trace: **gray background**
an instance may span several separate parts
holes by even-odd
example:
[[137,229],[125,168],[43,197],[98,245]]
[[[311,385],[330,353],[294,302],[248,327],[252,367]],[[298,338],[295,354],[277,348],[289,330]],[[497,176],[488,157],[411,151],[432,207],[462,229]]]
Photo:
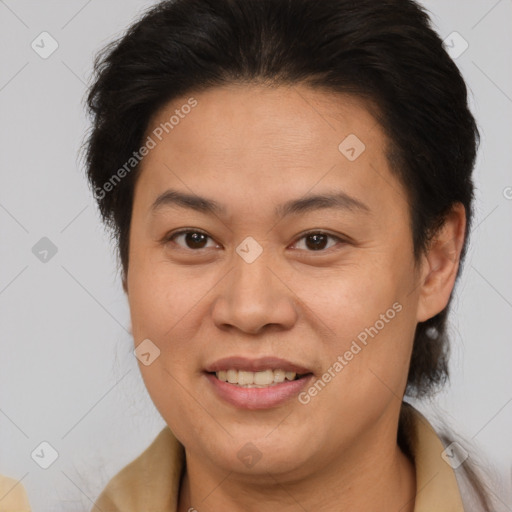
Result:
[[[142,384],[132,351],[128,310],[119,279],[116,260],[108,235],[103,230],[84,176],[78,152],[88,125],[82,104],[95,52],[125,29],[152,2],[111,0],[36,1],[0,0],[0,139],[2,146],[0,153],[0,315],[1,327],[0,388],[0,472],[23,481],[34,511],[86,510],[110,477],[147,446],[163,425]],[[424,1],[443,40],[456,30],[470,46],[456,60],[470,88],[472,105],[483,137],[475,175],[477,188],[476,215],[468,256],[453,307],[451,330],[453,337],[451,385],[431,403],[420,405],[432,420],[437,414],[471,444],[470,457],[476,458],[476,450],[495,467],[495,478],[500,480],[499,498],[512,510],[512,370],[512,345],[508,322],[512,315],[512,230],[512,137],[511,0]],[[45,471],[34,461],[30,454],[45,440],[58,451],[58,459]],[[58,42],[58,49],[46,59],[41,58],[30,45],[45,30]],[[42,237],[48,237],[58,250],[43,263],[31,250]],[[49,462],[50,450],[38,449],[40,463]],[[463,41],[451,38],[453,51],[462,51]]]

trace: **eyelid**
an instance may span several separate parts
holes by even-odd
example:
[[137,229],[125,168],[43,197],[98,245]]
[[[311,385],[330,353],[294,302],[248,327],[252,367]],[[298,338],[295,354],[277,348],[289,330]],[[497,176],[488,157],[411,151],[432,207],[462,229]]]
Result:
[[198,228],[182,228],[175,231],[170,232],[165,234],[162,240],[165,241],[165,240],[169,240],[174,237],[181,234],[192,233],[190,232],[203,234],[211,238],[209,234],[204,231]]

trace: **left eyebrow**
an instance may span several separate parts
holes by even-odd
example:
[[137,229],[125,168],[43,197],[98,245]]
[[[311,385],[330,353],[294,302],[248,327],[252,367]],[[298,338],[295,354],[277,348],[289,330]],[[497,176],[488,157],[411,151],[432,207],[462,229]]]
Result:
[[[368,206],[359,200],[343,192],[311,195],[289,201],[277,206],[275,210],[275,215],[279,218],[283,218],[287,216],[301,214],[320,209],[337,209],[349,211],[356,211],[364,213],[372,212]],[[169,189],[158,196],[151,207],[151,211],[155,212],[162,207],[171,207],[176,206],[214,215],[225,215],[227,211],[227,207],[214,200],[208,198],[182,192],[177,190]]]
[[275,211],[276,216],[281,218],[295,214],[303,214],[312,211],[322,209],[337,209],[349,211],[358,211],[364,213],[370,213],[371,211],[369,207],[359,200],[343,192],[337,192],[318,195],[311,195],[298,199],[289,201],[277,207]]

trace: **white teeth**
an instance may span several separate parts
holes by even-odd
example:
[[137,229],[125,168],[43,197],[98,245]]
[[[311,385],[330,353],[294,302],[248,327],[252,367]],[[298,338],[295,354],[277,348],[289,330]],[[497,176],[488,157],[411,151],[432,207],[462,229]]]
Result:
[[279,383],[284,382],[286,376],[286,372],[282,370],[274,370],[274,382]]
[[254,375],[253,383],[259,385],[269,385],[273,383],[274,379],[274,372],[271,370],[266,370],[264,371],[256,372],[252,375]]
[[232,384],[234,384],[238,383],[238,371],[236,370],[228,370],[227,373],[227,381]]
[[291,381],[295,379],[297,373],[279,369],[275,370],[269,369],[257,372],[245,371],[233,369],[217,371],[216,375],[219,380],[244,387],[252,388],[257,387],[265,387],[284,382],[285,379]]
[[238,374],[238,384],[244,386],[242,385],[247,385],[255,383],[254,382],[254,374],[253,372],[243,371],[239,371]]
[[294,380],[296,375],[296,373],[295,372],[291,372],[287,371],[285,374],[286,379],[290,380]]

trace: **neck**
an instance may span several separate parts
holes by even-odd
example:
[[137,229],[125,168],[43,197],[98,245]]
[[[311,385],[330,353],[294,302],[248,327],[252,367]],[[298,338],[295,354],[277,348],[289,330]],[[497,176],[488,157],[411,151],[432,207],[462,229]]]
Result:
[[372,435],[373,442],[369,443],[366,436],[346,453],[342,453],[320,471],[298,477],[266,472],[251,480],[231,472],[221,470],[213,464],[207,464],[186,452],[187,467],[181,483],[178,512],[211,512],[221,510],[233,512],[260,512],[278,509],[282,512],[292,512],[301,509],[319,512],[347,511],[370,512],[376,510],[399,510],[403,512],[413,512],[416,489],[414,465],[396,444],[396,430],[388,435],[378,436]]

